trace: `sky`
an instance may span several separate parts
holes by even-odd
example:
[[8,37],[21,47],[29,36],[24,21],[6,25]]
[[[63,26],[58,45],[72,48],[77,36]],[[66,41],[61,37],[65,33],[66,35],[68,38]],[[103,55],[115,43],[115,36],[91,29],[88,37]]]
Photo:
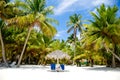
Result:
[[[57,30],[57,34],[55,35],[55,39],[66,40],[67,40],[68,36],[70,36],[71,33],[67,33],[67,30],[70,28],[66,26],[67,21],[69,21],[69,16],[73,15],[75,13],[82,15],[82,20],[83,24],[88,22],[85,21],[88,20],[92,19],[91,15],[90,14],[91,10],[92,12],[96,12],[96,8],[100,6],[100,5],[104,3],[107,7],[109,5],[111,6],[116,5],[119,9],[118,13],[117,11],[117,16],[120,17],[120,0],[46,0],[46,5],[49,6],[54,6],[54,15],[50,15],[49,17],[53,18],[59,21],[59,25],[53,25],[55,26]],[[79,37],[79,33],[77,33],[78,39]]]

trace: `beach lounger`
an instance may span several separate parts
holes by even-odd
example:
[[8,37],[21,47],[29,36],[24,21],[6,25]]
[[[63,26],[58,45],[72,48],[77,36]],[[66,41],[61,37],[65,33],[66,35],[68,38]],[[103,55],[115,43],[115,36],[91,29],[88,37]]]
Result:
[[64,64],[59,65],[61,66],[61,70],[65,70],[65,68]]
[[55,64],[51,64],[51,70],[54,71],[56,70],[56,65]]

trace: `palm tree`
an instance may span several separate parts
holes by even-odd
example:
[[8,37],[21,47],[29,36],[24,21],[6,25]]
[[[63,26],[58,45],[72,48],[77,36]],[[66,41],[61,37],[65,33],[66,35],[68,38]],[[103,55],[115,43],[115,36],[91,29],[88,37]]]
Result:
[[2,53],[3,60],[6,66],[8,66],[7,59],[6,61],[5,54],[5,49],[3,39],[1,29],[2,31],[2,29],[5,25],[5,24],[1,19],[0,21],[0,39],[1,43]]
[[12,18],[19,15],[23,15],[23,11],[16,7],[16,4],[14,4],[11,2],[10,1],[12,0],[1,0],[0,3],[0,18],[2,18],[4,20]]
[[[5,10],[8,10],[8,8],[10,9],[11,7],[9,5],[11,4],[8,4],[10,2],[10,0],[2,0],[0,1],[0,41],[1,41],[1,48],[2,48],[2,57],[3,57],[3,61],[4,61],[6,67],[7,66],[8,67],[8,64],[6,58],[5,58],[5,47],[4,47],[3,37],[2,37],[2,30],[5,25],[5,22],[3,20],[7,18],[7,14],[4,14],[7,13],[8,11]],[[9,13],[11,12],[11,11]],[[8,7],[9,6],[9,7]]]
[[[0,3],[0,20],[3,20],[1,26],[3,26],[6,25],[7,27],[6,23],[6,19],[7,20],[16,16],[17,15],[21,15],[22,14],[20,10],[17,8],[16,8],[14,4],[10,3],[10,0],[1,0]],[[4,52],[3,56],[5,56],[4,44],[2,38],[2,34],[0,35],[1,37],[2,51],[3,54]],[[6,62],[5,57],[3,57],[4,59],[4,63],[5,61],[6,66],[8,66],[7,61]],[[0,33],[3,33],[1,31],[0,29]],[[4,25],[2,24],[4,23]],[[1,29],[2,29],[2,28],[1,27]],[[4,21],[4,22],[3,22],[3,21]]]
[[47,36],[50,37],[54,36],[56,32],[56,29],[52,26],[46,21],[46,15],[51,12],[52,12],[52,8],[51,6],[46,8],[45,4],[45,0],[25,0],[25,2],[19,2],[21,1],[16,2],[16,5],[21,5],[18,7],[21,7],[21,9],[25,10],[25,14],[26,14],[25,16],[15,17],[17,18],[12,18],[12,19],[7,21],[9,24],[10,26],[10,22],[12,25],[13,23],[18,25],[22,27],[25,26],[29,26],[28,31],[27,37],[25,41],[23,49],[21,53],[20,58],[17,65],[19,68],[20,62],[21,64],[22,57],[26,47],[31,31],[32,30],[34,26],[39,26],[41,31]]
[[119,61],[120,59],[116,54],[115,47],[118,43],[119,44],[120,37],[119,32],[120,32],[119,21],[116,17],[116,13],[118,9],[116,6],[111,7],[109,6],[108,5],[107,9],[103,3],[100,7],[101,8],[97,8],[97,12],[98,12],[97,14],[92,12],[93,13],[91,13],[94,19],[95,20],[90,20],[91,24],[92,25],[88,25],[85,34],[84,32],[85,38],[83,39],[85,43],[83,44],[90,45],[92,49],[93,45],[94,47],[94,49],[97,50],[103,47],[105,47],[105,49],[113,54],[113,67],[115,67],[115,62],[114,55]]
[[67,42],[70,43],[74,42],[74,34],[72,34],[67,38]]
[[[75,54],[76,44],[76,38],[77,32],[78,30],[82,32],[82,28],[81,19],[82,16],[78,14],[73,14],[73,15],[69,17],[69,21],[67,22],[67,26],[71,26],[70,27],[67,32],[70,33],[73,29],[74,39],[74,56],[75,58]],[[73,63],[74,65],[74,60]]]

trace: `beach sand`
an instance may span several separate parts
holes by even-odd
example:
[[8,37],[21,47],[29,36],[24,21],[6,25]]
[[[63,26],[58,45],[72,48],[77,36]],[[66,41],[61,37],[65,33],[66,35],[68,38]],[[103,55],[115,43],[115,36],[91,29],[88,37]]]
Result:
[[93,68],[89,67],[83,67],[69,66],[65,66],[65,71],[63,72],[53,72],[50,70],[50,66],[46,66],[34,65],[23,65],[21,66],[19,67],[21,68],[8,68],[0,67],[0,80],[120,80],[120,68],[107,68],[104,66],[94,66]]

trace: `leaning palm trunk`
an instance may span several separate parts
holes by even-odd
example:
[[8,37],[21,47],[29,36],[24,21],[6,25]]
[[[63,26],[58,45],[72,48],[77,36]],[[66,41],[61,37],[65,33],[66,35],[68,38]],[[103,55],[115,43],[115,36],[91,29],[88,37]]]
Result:
[[5,50],[3,41],[2,37],[1,28],[0,30],[0,38],[2,49],[2,54],[3,60],[5,64],[6,67],[8,67],[8,64],[5,57]]
[[24,53],[26,47],[30,34],[32,30],[32,27],[30,27],[28,33],[27,37],[25,41],[24,46],[22,51],[18,62],[17,67],[19,67]]
[[117,55],[112,51],[108,48],[107,50],[112,53],[112,55],[120,61],[120,57]]
[[104,45],[105,49],[110,52],[112,53],[112,55],[120,61],[120,57],[116,55],[113,51],[106,47],[105,43]]

